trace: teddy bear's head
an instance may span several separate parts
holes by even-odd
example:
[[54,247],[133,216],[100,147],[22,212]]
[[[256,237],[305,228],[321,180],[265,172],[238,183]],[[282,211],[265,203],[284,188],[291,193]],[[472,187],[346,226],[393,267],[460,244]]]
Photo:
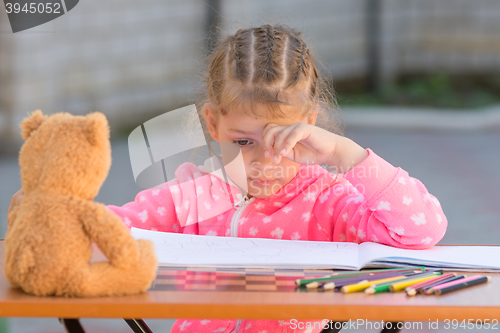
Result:
[[111,163],[111,151],[109,139],[109,127],[106,117],[101,113],[97,112],[82,116],[75,116],[68,113],[57,113],[47,117],[39,109],[21,122],[21,133],[25,142],[20,152],[19,161],[21,172],[22,187],[26,193],[36,190],[42,193],[72,195],[91,200],[96,196],[109,171]]

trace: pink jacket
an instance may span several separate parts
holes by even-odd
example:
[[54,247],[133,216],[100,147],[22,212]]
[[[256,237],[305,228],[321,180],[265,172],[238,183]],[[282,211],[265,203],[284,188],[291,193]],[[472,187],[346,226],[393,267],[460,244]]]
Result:
[[[447,221],[439,202],[420,181],[412,177],[403,169],[394,167],[368,148],[368,157],[347,173],[336,176],[318,165],[302,165],[298,174],[273,196],[265,199],[254,198],[240,203],[237,209],[231,203],[233,197],[241,195],[235,186],[228,186],[217,177],[203,174],[193,163],[185,163],[177,169],[176,176],[166,188],[145,190],[138,193],[135,200],[121,207],[113,206],[107,207],[120,216],[127,226],[161,231],[203,235],[267,238],[361,243],[367,241],[376,242],[400,248],[423,249],[432,247],[442,239],[447,227]],[[288,321],[240,320],[190,320],[178,319],[171,332],[285,332],[304,332]]]

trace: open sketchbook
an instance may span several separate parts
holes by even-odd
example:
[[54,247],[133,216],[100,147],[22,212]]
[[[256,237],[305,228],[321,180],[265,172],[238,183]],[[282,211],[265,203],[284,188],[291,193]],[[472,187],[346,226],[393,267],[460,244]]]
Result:
[[132,228],[131,233],[135,239],[148,239],[153,241],[160,266],[187,267],[259,268],[314,269],[335,269],[358,270],[364,268],[390,268],[406,266],[424,266],[428,268],[440,268],[458,271],[500,272],[500,246],[435,246],[429,249],[421,250],[407,250],[371,242],[366,242],[359,244],[347,242],[329,242],[226,237],[206,236],[161,232]]

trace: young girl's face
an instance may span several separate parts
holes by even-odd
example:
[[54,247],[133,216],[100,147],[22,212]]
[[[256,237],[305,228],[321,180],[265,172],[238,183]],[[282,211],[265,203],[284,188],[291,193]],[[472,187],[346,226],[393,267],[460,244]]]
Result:
[[[229,111],[226,115],[220,115],[216,121],[211,111],[205,111],[206,120],[212,137],[218,142],[228,142],[237,145],[241,150],[245,166],[245,178],[246,178],[249,197],[266,198],[272,196],[295,177],[299,170],[300,164],[292,161],[286,158],[282,158],[279,164],[274,164],[271,158],[264,157],[263,140],[263,131],[266,125],[270,123],[276,124],[282,126],[290,125],[296,122],[302,122],[314,125],[315,117],[303,117],[275,118],[271,119],[248,114],[240,111],[233,112]],[[287,106],[281,109],[291,115],[298,113],[291,107]],[[265,112],[259,112],[259,114],[265,114]],[[262,108],[266,106],[259,106]]]

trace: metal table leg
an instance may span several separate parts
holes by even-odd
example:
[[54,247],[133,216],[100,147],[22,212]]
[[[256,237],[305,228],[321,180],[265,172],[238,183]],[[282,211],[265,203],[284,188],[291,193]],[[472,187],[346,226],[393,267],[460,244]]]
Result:
[[126,322],[134,332],[135,333],[153,333],[142,319],[125,319]]
[[78,319],[59,318],[59,321],[62,325],[67,333],[85,333]]

